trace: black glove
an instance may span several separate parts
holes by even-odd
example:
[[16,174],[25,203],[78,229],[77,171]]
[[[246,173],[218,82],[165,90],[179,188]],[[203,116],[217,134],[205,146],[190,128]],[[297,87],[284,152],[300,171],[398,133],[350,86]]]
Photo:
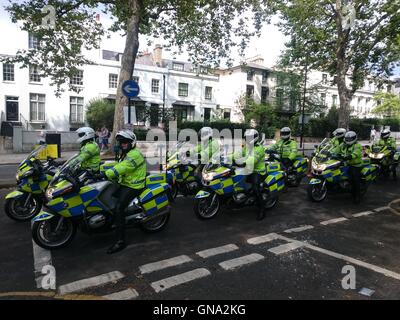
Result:
[[100,172],[96,174],[95,173],[94,178],[97,180],[106,180],[107,178],[104,172]]

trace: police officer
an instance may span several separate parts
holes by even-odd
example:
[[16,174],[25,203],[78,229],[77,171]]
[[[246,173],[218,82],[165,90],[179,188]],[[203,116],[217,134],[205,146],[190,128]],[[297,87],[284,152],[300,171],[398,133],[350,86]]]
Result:
[[80,152],[76,160],[80,162],[81,169],[86,170],[93,174],[98,172],[99,170],[101,160],[100,157],[100,150],[95,140],[95,132],[92,128],[88,127],[81,127],[76,131],[78,135],[77,142],[81,144]]
[[125,239],[125,210],[133,199],[140,195],[141,192],[145,186],[146,170],[146,162],[141,152],[136,147],[136,135],[131,131],[126,130],[117,132],[116,139],[121,149],[121,156],[118,163],[113,167],[106,171],[105,175],[110,180],[118,179],[119,188],[113,195],[118,198],[115,210],[116,242],[108,249],[107,253],[110,254],[123,250],[126,246]]
[[[392,161],[392,159],[396,149],[396,142],[394,138],[390,137],[391,133],[392,132],[388,129],[384,129],[381,133],[380,138],[374,145],[376,145],[383,148],[386,147],[386,151],[387,150],[391,151],[390,156]],[[395,164],[392,167],[392,171],[393,179],[397,179],[396,168]]]
[[354,131],[350,131],[345,134],[344,139],[344,143],[335,149],[335,153],[337,153],[341,160],[346,162],[349,167],[350,182],[352,185],[352,191],[353,199],[355,203],[359,203],[361,199],[361,178],[362,156],[362,148],[361,144],[357,142],[357,135]]
[[196,170],[196,175],[200,175],[204,167],[207,163],[211,162],[214,156],[218,155],[220,148],[219,143],[217,139],[213,139],[213,129],[210,127],[204,127],[200,129],[199,134],[200,143],[194,148],[194,153],[197,154],[198,158],[200,162]]
[[265,158],[265,152],[263,147],[260,142],[260,136],[257,130],[253,129],[247,129],[244,135],[245,145],[241,152],[236,153],[232,158],[236,160],[240,158],[244,159],[246,167],[252,170],[252,172],[249,178],[253,188],[253,192],[254,192],[257,198],[257,204],[259,208],[259,211],[257,216],[257,220],[261,220],[264,219],[266,214],[264,206],[264,202],[262,196],[262,188],[261,184],[266,173]]
[[268,147],[267,150],[271,150],[278,153],[281,157],[281,161],[286,168],[289,169],[293,165],[293,161],[296,157],[298,153],[296,140],[291,139],[291,130],[289,127],[285,127],[280,130],[280,140],[276,143]]
[[333,137],[330,142],[332,146],[332,148],[335,148],[342,144],[344,141],[344,137],[346,133],[347,130],[343,128],[337,128],[337,129],[333,131]]

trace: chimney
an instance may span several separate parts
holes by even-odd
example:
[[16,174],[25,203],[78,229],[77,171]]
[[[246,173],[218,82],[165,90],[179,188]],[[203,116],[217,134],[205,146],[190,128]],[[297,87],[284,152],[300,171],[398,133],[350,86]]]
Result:
[[162,46],[158,44],[157,44],[154,49],[153,52],[153,62],[156,66],[161,67],[162,65]]
[[262,56],[260,55],[256,55],[256,56],[245,60],[248,62],[254,63],[260,65],[264,65],[264,60]]

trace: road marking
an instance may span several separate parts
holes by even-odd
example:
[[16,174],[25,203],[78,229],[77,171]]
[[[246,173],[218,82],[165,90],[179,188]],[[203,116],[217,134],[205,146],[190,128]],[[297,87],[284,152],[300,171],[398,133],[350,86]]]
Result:
[[278,255],[289,252],[298,248],[303,247],[303,244],[295,242],[291,243],[285,244],[269,249],[268,251],[276,255]]
[[239,248],[237,245],[233,244],[229,244],[227,245],[218,247],[205,250],[196,253],[196,254],[203,258],[206,258],[217,255],[234,251],[234,250],[238,250]]
[[339,218],[323,221],[319,223],[322,225],[327,225],[336,223],[341,222],[348,220],[347,218],[343,217]]
[[60,286],[58,290],[60,295],[71,293],[98,286],[117,281],[125,277],[120,271],[114,271],[109,273],[90,278],[85,279],[77,281],[64,285]]
[[389,207],[387,206],[383,206],[385,207],[381,207],[374,209],[373,210],[373,211],[378,212],[384,211],[389,209]]
[[229,260],[219,263],[220,266],[225,270],[230,270],[235,269],[244,265],[254,263],[263,259],[264,259],[264,256],[256,253],[252,254],[233,259]]
[[256,245],[268,242],[275,240],[279,238],[279,235],[275,233],[271,233],[269,234],[257,237],[252,238],[247,240],[247,243],[252,245]]
[[170,267],[175,266],[192,261],[192,259],[185,255],[181,255],[176,257],[144,265],[140,266],[139,268],[142,274],[150,273],[156,271],[164,269]]
[[371,211],[363,211],[365,212],[356,213],[358,214],[353,214],[353,217],[360,217],[369,215],[375,213]]
[[156,293],[161,292],[168,289],[188,282],[205,277],[211,275],[211,272],[204,268],[200,268],[194,270],[177,275],[167,278],[151,283],[152,288],[154,289]]
[[300,232],[307,230],[315,228],[311,225],[305,225],[305,226],[294,228],[288,229],[283,232],[287,233]]
[[129,288],[129,289],[111,294],[103,296],[103,298],[110,300],[131,300],[136,298],[139,296],[138,292],[134,289],[133,288]]
[[280,239],[290,242],[297,243],[302,246],[309,249],[325,254],[330,256],[365,268],[375,272],[395,279],[400,281],[400,274],[397,273],[365,262],[345,255],[341,254],[328,250],[303,242],[282,236],[279,236]]
[[[42,272],[43,267],[47,265],[52,265],[52,260],[51,251],[44,249],[36,244],[32,239],[33,248],[34,266],[34,270],[36,285],[37,288],[42,288],[42,280],[44,276]],[[31,226],[33,225],[33,221],[31,221]]]

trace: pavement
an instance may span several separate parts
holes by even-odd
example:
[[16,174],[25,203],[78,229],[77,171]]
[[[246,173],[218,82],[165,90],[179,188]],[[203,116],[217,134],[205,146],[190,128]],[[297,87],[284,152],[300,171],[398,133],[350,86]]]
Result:
[[[380,180],[373,184],[360,205],[353,204],[349,194],[331,194],[323,203],[313,203],[306,199],[306,178],[300,187],[291,189],[280,197],[279,202],[262,221],[256,221],[256,208],[230,210],[224,209],[212,220],[200,221],[193,213],[193,197],[179,197],[172,205],[171,219],[166,229],[157,234],[147,234],[135,229],[127,230],[128,247],[123,251],[112,256],[106,255],[106,250],[113,240],[113,234],[89,235],[78,232],[73,242],[66,248],[54,251],[40,250],[31,243],[30,224],[16,223],[7,218],[3,212],[2,202],[8,190],[0,190],[0,242],[4,244],[0,249],[0,257],[10,257],[0,261],[0,299],[14,299],[21,297],[48,299],[123,299],[146,300],[240,300],[240,304],[246,304],[246,300],[282,299],[341,299],[345,300],[400,299],[400,217],[392,212],[387,205],[400,197],[400,182]],[[41,274],[36,271],[44,260],[56,269],[56,289],[46,290],[41,287]]]

